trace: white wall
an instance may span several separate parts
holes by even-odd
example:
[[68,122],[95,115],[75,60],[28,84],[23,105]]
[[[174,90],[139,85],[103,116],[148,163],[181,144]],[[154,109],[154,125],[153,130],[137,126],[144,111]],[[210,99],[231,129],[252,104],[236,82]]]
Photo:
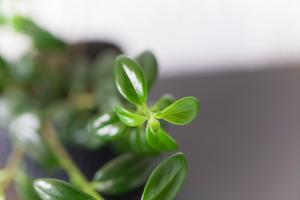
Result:
[[241,63],[252,68],[252,63],[264,63],[274,61],[297,60],[300,56],[300,0],[294,0],[171,0],[153,0],[149,1],[133,0],[124,1],[118,0],[112,0],[108,1],[102,0],[18,0],[18,2],[28,2],[17,7],[8,4],[13,0],[5,0],[4,4],[5,10],[26,10],[40,23],[59,35],[72,41],[90,38],[108,39],[121,44],[129,54],[133,55],[146,48],[152,49],[159,58],[163,75],[167,75],[175,73],[187,73],[195,71],[229,69]]

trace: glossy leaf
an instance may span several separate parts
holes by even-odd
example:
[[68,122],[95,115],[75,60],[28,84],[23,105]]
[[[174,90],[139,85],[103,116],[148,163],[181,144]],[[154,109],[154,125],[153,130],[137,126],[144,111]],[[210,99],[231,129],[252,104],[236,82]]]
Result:
[[138,154],[151,155],[156,154],[159,152],[154,148],[152,148],[148,142],[147,143],[145,131],[141,128],[134,128],[136,129],[132,129],[129,136],[129,143],[133,151]]
[[178,100],[167,107],[162,111],[157,113],[156,118],[161,118],[171,123],[179,125],[184,125],[189,123],[196,117],[198,112],[199,112],[200,104],[198,99],[194,97],[185,97],[179,100]]
[[179,146],[175,139],[170,136],[165,130],[161,129],[159,131],[155,132],[151,131],[152,130],[148,127],[147,126],[146,137],[147,141],[150,146],[155,149],[159,151],[170,151],[178,149]]
[[11,123],[9,128],[9,132],[14,144],[25,150],[26,152],[32,159],[41,164],[45,167],[51,168],[52,167],[56,167],[58,163],[55,157],[46,144],[41,136],[39,132],[41,127],[41,121],[38,115],[33,112],[25,112],[14,119]]
[[157,119],[153,118],[149,120],[148,123],[148,127],[149,127],[151,131],[155,133],[159,131],[161,127],[160,123]]
[[173,96],[167,94],[163,96],[151,107],[151,109],[154,113],[155,112],[161,111],[173,103],[174,103],[175,99]]
[[51,179],[39,179],[34,182],[34,187],[37,192],[42,199],[45,200],[95,200],[95,198],[86,193],[82,191],[81,191],[70,184],[59,180]]
[[140,125],[145,122],[146,118],[145,116],[135,113],[132,112],[122,107],[117,107],[116,106],[115,111],[121,121],[127,126],[131,127],[135,127]]
[[123,124],[120,121],[118,117],[115,113],[106,113],[97,117],[88,124],[88,129],[87,127],[89,134],[90,134],[94,136],[94,140],[100,140],[101,143],[104,144],[107,142],[112,140],[119,136],[123,132],[125,128]]
[[147,90],[146,79],[143,71],[141,67],[133,60],[128,57],[124,56],[118,56],[116,60],[115,67],[115,78],[117,87],[122,96],[128,100],[130,102],[137,105],[145,105],[147,100],[148,91]]
[[38,26],[38,25],[28,18],[21,16],[14,16],[12,22],[13,25],[16,30],[17,31],[26,34],[32,38],[34,45],[38,48],[42,50],[61,49],[65,49],[66,45],[63,41],[55,37],[51,34],[45,30]]
[[181,188],[182,185],[186,177],[187,173],[187,161],[183,153],[178,153],[164,161],[154,170],[146,184],[141,200],[173,200]]
[[33,181],[32,178],[28,177],[28,176],[24,171],[20,170],[20,171],[17,175],[15,181],[16,185],[16,189],[19,197],[20,196],[22,199],[23,200],[41,200],[41,199],[38,195],[34,189],[33,185]]
[[152,89],[151,88],[154,84],[157,78],[158,74],[158,64],[156,59],[154,55],[151,51],[145,51],[139,55],[136,59],[136,60],[140,65],[142,67],[146,77],[147,81],[148,90]]
[[135,154],[127,153],[116,158],[112,160],[103,166],[96,174],[94,178],[93,183],[94,187],[100,192],[108,194],[120,194],[131,191],[146,182],[148,176],[150,171],[149,170],[151,165],[148,159],[143,158]]

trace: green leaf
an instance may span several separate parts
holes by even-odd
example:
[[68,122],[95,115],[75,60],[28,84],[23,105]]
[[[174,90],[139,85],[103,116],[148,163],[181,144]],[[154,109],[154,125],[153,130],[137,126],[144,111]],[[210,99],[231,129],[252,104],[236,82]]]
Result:
[[33,181],[32,178],[28,177],[28,175],[22,170],[20,170],[16,177],[15,181],[16,185],[16,189],[19,197],[20,196],[22,199],[23,200],[41,200],[40,198],[34,189],[33,185]]
[[159,131],[161,127],[160,123],[157,119],[153,118],[151,118],[148,122],[148,127],[149,127],[151,131],[155,133]]
[[0,25],[5,25],[7,22],[7,18],[2,14],[0,14]]
[[120,194],[131,191],[146,182],[147,178],[150,173],[150,168],[151,164],[149,159],[142,158],[142,157],[135,154],[128,153],[120,156],[114,159],[103,166],[96,174],[93,181],[94,186],[99,192],[103,192],[107,194]]
[[132,112],[122,107],[119,107],[119,106],[115,108],[115,111],[121,121],[127,126],[131,127],[135,127],[140,125],[144,123],[146,119],[146,117],[142,115],[135,113]]
[[145,105],[147,100],[148,91],[147,88],[146,79],[143,71],[141,67],[133,60],[128,57],[122,55],[117,57],[115,65],[115,78],[117,87],[122,96],[125,98],[130,102],[137,105]]
[[129,143],[133,151],[138,154],[142,154],[151,155],[156,154],[159,152],[154,148],[152,148],[146,139],[146,135],[145,132],[142,127],[138,127],[140,128],[135,128],[131,130],[129,137]]
[[42,50],[47,50],[56,49],[60,50],[65,48],[66,44],[61,40],[55,37],[50,33],[40,27],[31,20],[25,17],[21,16],[14,16],[12,22],[13,25],[16,30],[17,31],[26,34],[32,38],[34,45],[38,48]]
[[124,125],[120,122],[118,116],[114,113],[106,113],[99,116],[98,116],[89,123],[87,128],[89,133],[90,134],[94,136],[94,140],[99,140],[100,143],[104,144],[114,139],[123,133],[124,129],[125,129]]
[[70,184],[59,180],[51,179],[39,179],[34,182],[34,187],[37,192],[42,199],[45,200],[95,200],[95,198],[86,193],[83,192],[76,188]]
[[161,118],[171,123],[179,125],[184,125],[189,123],[196,117],[198,112],[199,112],[200,104],[198,99],[194,97],[185,97],[173,103],[162,111],[157,113],[156,116],[157,118]]
[[163,96],[151,107],[151,109],[154,113],[155,112],[161,111],[170,105],[175,101],[175,98],[172,96],[168,94],[167,94]]
[[8,64],[4,59],[0,57],[0,92],[5,89],[8,85],[11,78],[10,76],[11,76],[8,66]]
[[158,64],[156,59],[154,55],[151,51],[147,50],[149,51],[145,51],[139,55],[136,59],[136,60],[140,65],[143,68],[147,81],[148,90],[150,90],[157,78],[158,74]]
[[25,112],[16,117],[10,124],[9,129],[9,133],[13,141],[14,145],[16,145],[20,148],[25,150],[29,157],[31,157],[35,161],[48,168],[56,167],[58,163],[57,160],[44,141],[39,132],[41,127],[41,120],[37,114],[33,112]]
[[117,88],[115,87],[114,76],[114,66],[115,60],[118,54],[119,53],[115,50],[110,49],[102,52],[98,55],[97,59],[93,62],[92,66],[93,70],[89,70],[92,81],[93,82],[92,87],[96,97],[96,101],[97,105],[101,110],[102,111],[108,111],[113,109],[116,105],[120,104],[120,97]]
[[150,177],[144,189],[143,195],[141,200],[173,200],[181,188],[182,185],[186,177],[187,173],[187,161],[183,153],[177,153],[161,163],[153,172]]
[[155,149],[161,152],[162,151],[172,151],[178,149],[179,146],[175,139],[170,136],[165,130],[161,129],[159,131],[155,132],[151,131],[152,130],[148,127],[147,126],[146,137],[147,141],[150,146]]

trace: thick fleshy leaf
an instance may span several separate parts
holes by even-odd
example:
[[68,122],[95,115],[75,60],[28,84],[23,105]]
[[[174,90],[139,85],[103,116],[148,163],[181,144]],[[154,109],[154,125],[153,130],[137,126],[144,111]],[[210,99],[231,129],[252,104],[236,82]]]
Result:
[[199,101],[197,98],[193,97],[185,97],[181,99],[176,101],[162,111],[157,113],[156,116],[157,118],[161,118],[171,123],[179,125],[184,125],[190,123],[197,115],[199,111],[200,105]]
[[177,153],[161,163],[153,172],[150,177],[144,189],[143,195],[141,200],[170,200],[174,199],[178,192],[179,192],[187,174],[187,161],[183,153]]
[[151,109],[154,113],[155,112],[161,111],[173,103],[174,103],[175,99],[174,97],[168,94],[167,94],[163,96],[151,107]]
[[160,130],[156,132],[150,131],[152,130],[148,127],[147,126],[146,137],[147,141],[150,146],[155,149],[159,151],[172,151],[178,149],[179,146],[175,139],[170,136],[166,131],[160,128]]
[[161,127],[159,120],[158,120],[154,118],[153,118],[149,120],[148,121],[148,127],[149,127],[151,131],[155,133],[159,131]]
[[145,116],[135,113],[132,112],[122,107],[119,107],[119,106],[115,108],[115,111],[119,118],[122,122],[123,123],[127,126],[131,127],[135,127],[140,125],[145,122],[146,118]]
[[58,163],[57,160],[47,145],[44,141],[39,132],[41,127],[41,120],[37,114],[33,112],[25,112],[14,119],[11,123],[9,128],[9,132],[14,144],[25,150],[29,157],[30,157],[37,162],[41,164],[45,167],[51,168],[52,167],[56,167]]
[[131,148],[134,152],[138,154],[149,155],[157,154],[160,151],[158,151],[154,148],[152,148],[148,142],[147,143],[145,131],[142,129],[135,128],[130,131],[129,139],[129,143]]
[[88,124],[88,131],[94,138],[94,140],[100,140],[100,143],[104,144],[109,141],[113,140],[121,134],[122,134],[125,128],[123,124],[120,121],[118,117],[115,113],[106,113],[97,117]]
[[147,81],[148,90],[152,89],[151,88],[154,84],[157,78],[158,72],[158,64],[156,59],[154,55],[151,51],[147,50],[140,54],[136,59],[136,60],[140,65],[143,68]]
[[149,177],[151,164],[149,159],[142,158],[142,157],[135,154],[128,153],[120,156],[112,160],[103,166],[96,174],[93,181],[93,186],[100,192],[108,194],[120,194],[131,191],[146,182],[148,175]]
[[14,16],[12,22],[13,25],[16,30],[17,31],[26,34],[32,38],[34,45],[38,48],[42,50],[61,49],[65,49],[66,45],[63,41],[55,37],[51,34],[45,30],[40,27],[31,20],[28,18],[21,16]]
[[130,102],[137,105],[145,105],[147,100],[148,91],[147,88],[146,79],[143,71],[141,67],[133,60],[128,57],[122,55],[117,57],[115,65],[115,78],[117,87],[119,91],[122,95],[125,98]]
[[39,179],[34,182],[34,187],[37,192],[42,199],[45,200],[95,200],[95,198],[86,193],[82,191],[81,191],[70,184],[59,180],[51,179]]
[[41,200],[41,199],[38,195],[34,189],[33,184],[33,182],[32,178],[28,177],[28,176],[24,171],[20,170],[15,179],[16,188],[18,195],[19,196],[23,199],[21,200]]

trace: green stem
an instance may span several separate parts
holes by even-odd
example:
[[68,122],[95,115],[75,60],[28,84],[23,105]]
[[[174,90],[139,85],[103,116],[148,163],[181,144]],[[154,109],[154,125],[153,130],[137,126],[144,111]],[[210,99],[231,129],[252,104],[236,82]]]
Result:
[[61,143],[56,134],[56,132],[51,122],[46,122],[45,126],[44,127],[44,135],[50,147],[57,157],[61,165],[64,169],[69,175],[72,183],[73,183],[79,187],[84,191],[88,193],[94,197],[98,200],[104,200],[104,198],[94,190],[91,184],[86,178],[81,171],[76,165]]
[[1,181],[0,186],[0,192],[5,192],[5,191],[11,183],[14,178],[19,166],[23,159],[24,153],[21,149],[14,147],[13,151],[6,166],[4,170],[4,174],[5,176],[3,181]]

